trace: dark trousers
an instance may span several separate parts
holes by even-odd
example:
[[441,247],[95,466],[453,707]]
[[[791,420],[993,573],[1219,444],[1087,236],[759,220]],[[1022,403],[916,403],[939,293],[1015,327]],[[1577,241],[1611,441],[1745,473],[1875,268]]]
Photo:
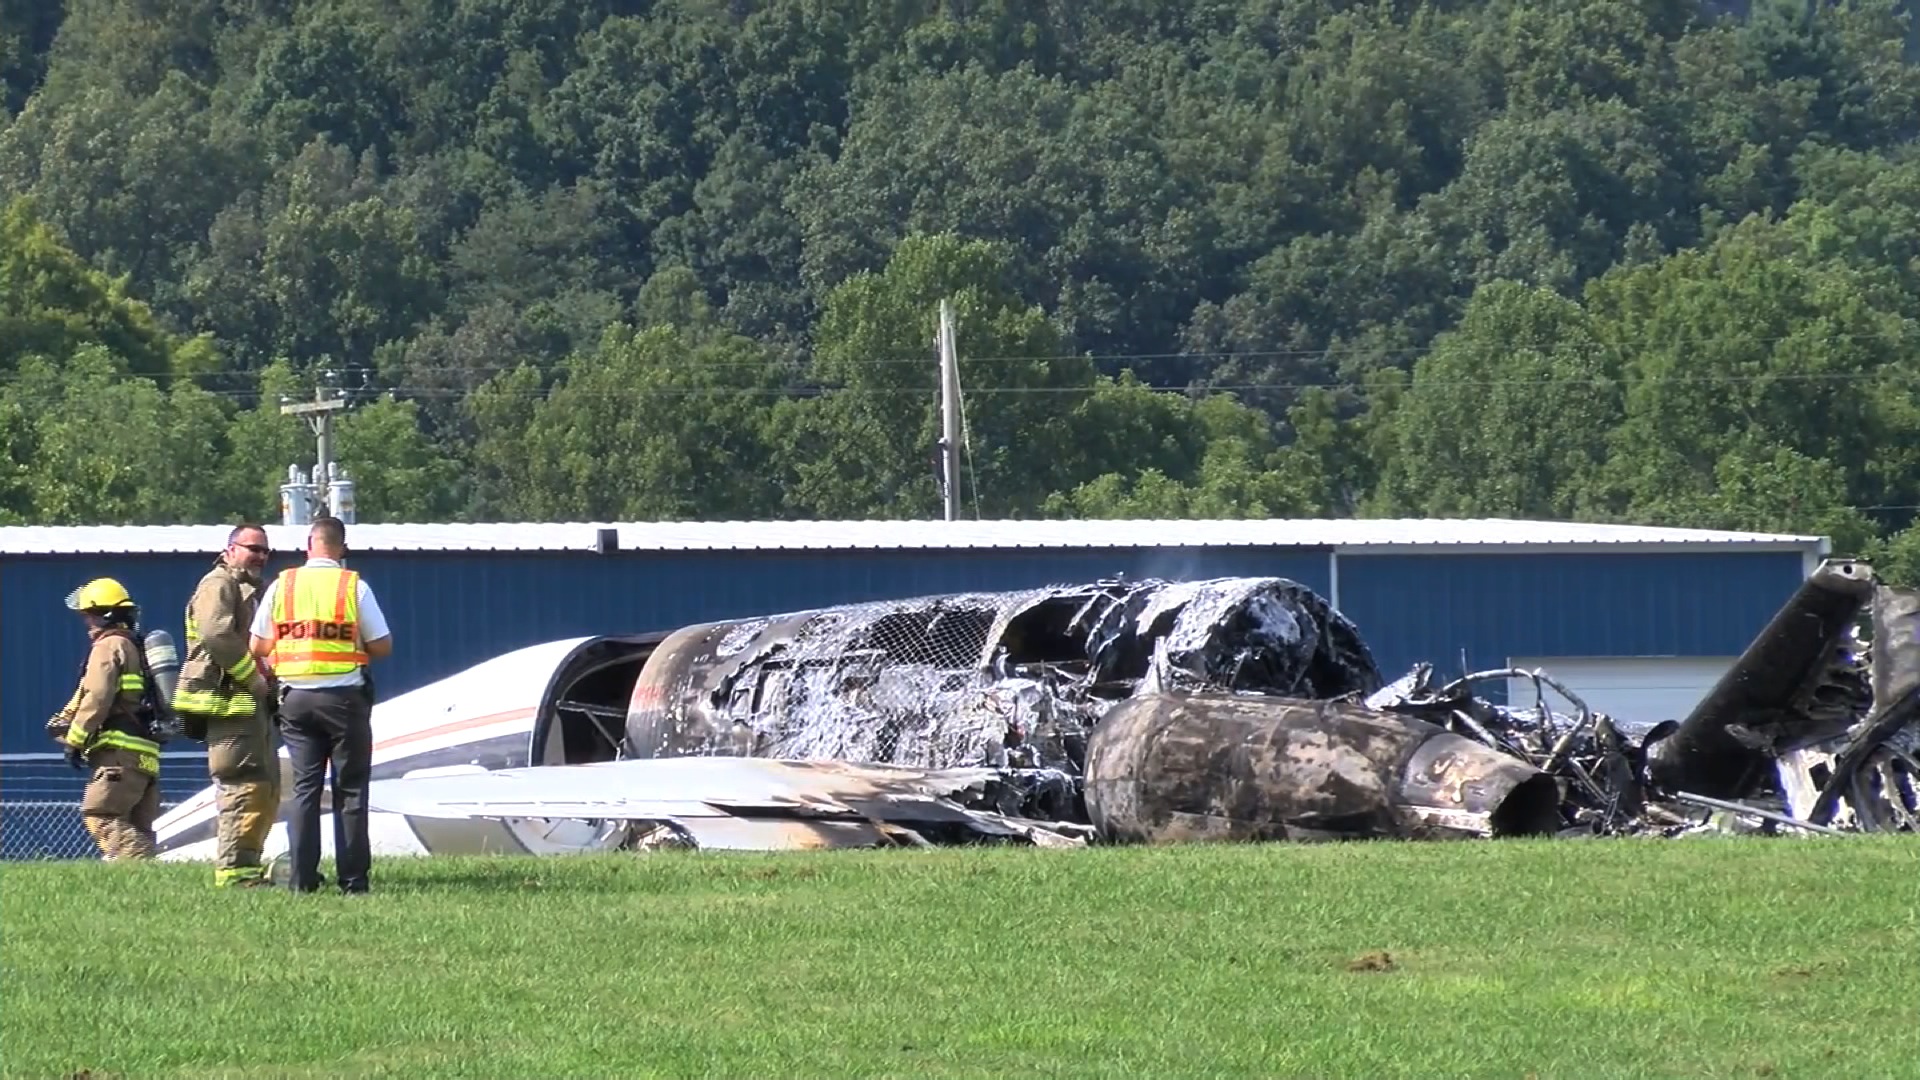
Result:
[[311,892],[319,887],[321,792],[331,764],[336,869],[342,891],[358,892],[367,890],[371,859],[367,798],[372,749],[370,693],[363,687],[313,689],[289,688],[280,710],[283,737],[292,765],[291,806],[287,815],[292,889]]

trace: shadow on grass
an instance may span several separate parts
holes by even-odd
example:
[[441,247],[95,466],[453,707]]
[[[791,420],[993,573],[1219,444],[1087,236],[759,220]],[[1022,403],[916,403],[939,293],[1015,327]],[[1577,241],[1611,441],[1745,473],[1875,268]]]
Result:
[[[818,885],[834,878],[836,870],[848,865],[832,855],[852,853],[665,852],[553,856],[505,855],[375,861],[372,876],[374,893],[409,894],[492,893],[615,894],[638,895],[696,890],[751,891],[774,890],[796,882]],[[331,866],[323,863],[322,874],[330,874]]]
[[649,866],[646,855],[625,859],[595,860],[591,866],[574,857],[500,858],[497,865],[488,865],[486,860],[445,863],[430,861],[398,868],[375,861],[371,884],[374,894],[521,893],[598,894],[664,891],[686,880],[685,872],[667,866]]

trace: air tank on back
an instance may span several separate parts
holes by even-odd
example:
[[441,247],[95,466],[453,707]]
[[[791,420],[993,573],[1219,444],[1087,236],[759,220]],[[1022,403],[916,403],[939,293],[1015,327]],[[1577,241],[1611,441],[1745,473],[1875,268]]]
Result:
[[144,649],[149,669],[156,685],[157,699],[163,709],[160,721],[169,736],[178,730],[171,707],[177,685],[181,662],[177,648],[170,634],[159,628],[147,633],[144,638]]

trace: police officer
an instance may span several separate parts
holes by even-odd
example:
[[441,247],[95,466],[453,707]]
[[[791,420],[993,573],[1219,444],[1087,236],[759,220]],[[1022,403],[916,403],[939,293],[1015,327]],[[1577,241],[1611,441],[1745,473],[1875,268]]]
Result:
[[78,770],[93,770],[80,805],[83,821],[105,860],[152,858],[154,848],[153,825],[159,810],[159,746],[142,649],[134,637],[139,611],[127,590],[117,580],[99,577],[68,595],[66,605],[84,615],[91,644],[76,692],[65,707],[48,722],[47,729],[63,745],[68,763]]
[[274,693],[250,649],[250,629],[254,618],[261,571],[271,551],[263,527],[246,522],[230,531],[225,550],[196,586],[184,616],[187,653],[172,704],[189,734],[206,742],[210,775],[218,788],[219,803],[214,884],[219,887],[266,885],[261,853],[276,816],[280,795],[280,769],[273,742]]
[[261,597],[251,630],[251,651],[267,662],[283,688],[280,712],[281,732],[292,762],[291,811],[288,820],[291,889],[303,892],[318,890],[320,794],[331,763],[336,867],[341,891],[354,894],[368,890],[371,858],[367,799],[372,747],[371,721],[372,687],[365,669],[371,660],[390,656],[392,641],[386,620],[373,592],[357,572],[344,568],[345,526],[338,518],[318,517],[310,528],[305,565],[281,573]]

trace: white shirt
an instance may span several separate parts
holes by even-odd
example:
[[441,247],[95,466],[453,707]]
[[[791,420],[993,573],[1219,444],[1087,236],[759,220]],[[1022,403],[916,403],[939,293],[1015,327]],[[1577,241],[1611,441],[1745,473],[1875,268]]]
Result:
[[[362,576],[357,584],[358,622],[357,634],[359,644],[389,636],[390,628],[371,589]],[[274,636],[273,604],[279,585],[286,575],[280,574],[261,595],[250,631],[253,636],[268,640]],[[358,670],[339,675],[283,677],[281,681],[290,686],[308,688],[322,688],[356,686],[363,682],[363,674]],[[308,558],[305,567],[339,567],[340,563],[332,559]]]

